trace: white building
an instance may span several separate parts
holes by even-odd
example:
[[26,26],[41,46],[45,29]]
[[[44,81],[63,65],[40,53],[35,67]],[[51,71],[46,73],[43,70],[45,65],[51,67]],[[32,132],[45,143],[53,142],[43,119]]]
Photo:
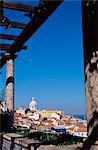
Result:
[[87,138],[87,131],[74,131],[73,134],[73,136],[84,137],[82,138]]
[[23,115],[25,114],[26,108],[20,107],[17,109],[16,108],[16,113]]
[[54,113],[50,115],[51,117],[56,119],[59,120],[60,120],[60,116],[61,118],[60,114]]
[[77,125],[74,129],[73,135],[76,136],[80,137],[87,138],[87,128],[82,126],[78,127]]
[[37,113],[33,113],[31,116],[27,116],[30,118],[35,120],[39,120],[40,116],[41,115]]

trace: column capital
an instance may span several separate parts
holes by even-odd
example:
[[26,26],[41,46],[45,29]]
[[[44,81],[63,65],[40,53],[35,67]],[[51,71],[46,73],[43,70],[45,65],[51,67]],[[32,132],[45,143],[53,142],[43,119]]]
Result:
[[7,52],[3,55],[5,56],[7,60],[13,59],[13,60],[18,56],[16,54],[12,54],[12,53]]

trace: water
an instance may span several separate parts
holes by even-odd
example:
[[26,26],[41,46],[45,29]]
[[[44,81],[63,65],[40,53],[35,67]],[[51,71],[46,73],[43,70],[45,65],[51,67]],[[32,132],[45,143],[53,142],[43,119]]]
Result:
[[85,115],[73,115],[74,117],[79,118],[83,120],[85,119]]

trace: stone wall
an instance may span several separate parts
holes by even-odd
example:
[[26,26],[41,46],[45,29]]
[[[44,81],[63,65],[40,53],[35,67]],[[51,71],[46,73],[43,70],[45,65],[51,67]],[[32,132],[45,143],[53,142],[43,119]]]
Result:
[[0,150],[80,150],[82,148],[84,150],[98,150],[98,141],[88,149],[84,149],[83,147],[83,143],[75,144],[73,145],[63,146],[47,145],[42,145],[42,143],[37,140],[32,139],[24,138],[22,136],[15,133],[11,133],[3,134],[0,133]]
[[37,140],[32,139],[24,138],[22,136],[15,133],[6,133],[8,134],[3,134],[0,141],[1,146],[1,150],[38,150],[38,146],[39,147],[41,143]]

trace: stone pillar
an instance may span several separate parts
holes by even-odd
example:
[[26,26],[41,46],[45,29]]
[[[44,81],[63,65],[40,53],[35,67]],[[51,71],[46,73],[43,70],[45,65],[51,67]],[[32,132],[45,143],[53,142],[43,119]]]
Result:
[[[93,131],[93,129],[95,125],[94,125],[98,116],[97,117],[98,109],[98,80],[97,63],[96,59],[97,61],[98,57],[97,55],[95,60],[95,57],[92,57],[88,68],[88,65],[86,68],[85,75],[86,77],[85,84],[86,100],[86,114],[87,118],[88,130],[88,136],[92,136],[91,135]],[[98,123],[98,120],[97,121]]]
[[95,144],[98,139],[98,1],[92,0],[93,1],[87,0],[82,0],[82,18],[83,34],[83,38],[84,56],[84,61],[85,79],[85,83],[86,101],[86,105],[87,119],[88,137],[87,142],[85,142],[84,146],[87,146],[86,150],[87,149],[91,150],[92,145],[94,145],[93,149],[95,150],[98,149],[98,145],[96,148],[96,144]]
[[88,137],[88,142],[87,140],[84,144],[84,148],[86,146],[87,149],[92,150],[92,144],[93,146],[93,150],[96,150],[98,148],[98,144],[96,147],[96,141],[98,141],[98,51],[96,51],[92,53],[92,56],[90,60],[90,64],[89,62],[85,69],[85,84],[86,100],[86,109],[87,121]]
[[7,115],[8,120],[7,121],[9,125],[9,127],[12,127],[12,125],[14,122],[14,62],[13,58],[9,57],[7,61],[7,65],[6,68],[7,66],[6,71],[6,110],[8,117]]
[[85,89],[86,103],[86,114],[87,122],[89,123],[90,120],[92,116],[92,95],[91,91],[90,78],[91,75],[89,71],[90,67],[90,64],[88,64],[85,70],[85,75],[86,79],[85,80]]

